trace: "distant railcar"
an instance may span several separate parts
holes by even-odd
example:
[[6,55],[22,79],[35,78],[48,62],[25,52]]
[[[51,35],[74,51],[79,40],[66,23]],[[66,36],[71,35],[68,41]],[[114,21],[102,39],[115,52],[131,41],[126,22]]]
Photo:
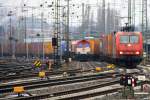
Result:
[[119,63],[123,63],[127,65],[136,65],[140,63],[142,59],[143,51],[143,46],[142,33],[140,32],[115,32],[117,33],[113,33],[106,35],[105,35],[100,39],[102,42],[101,47],[100,45],[101,55],[102,55],[107,59],[111,60],[111,61]]
[[93,39],[88,39],[90,40],[86,39],[88,40],[83,39],[85,40],[79,40],[75,42],[73,42],[72,47],[72,51],[74,51],[77,56],[77,58],[84,61],[84,60],[87,61],[85,60],[90,60],[96,58],[98,59],[98,57],[94,57],[99,55],[99,40]]
[[77,43],[76,53],[79,54],[90,54],[91,50],[90,46],[90,42],[86,40],[82,40]]

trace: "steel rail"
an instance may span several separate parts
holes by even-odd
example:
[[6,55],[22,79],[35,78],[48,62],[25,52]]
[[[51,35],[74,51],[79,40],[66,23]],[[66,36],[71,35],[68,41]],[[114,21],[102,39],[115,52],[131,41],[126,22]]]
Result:
[[[120,81],[118,80],[113,80],[115,81],[101,83],[101,84],[90,86],[76,89],[64,91],[62,92],[58,92],[50,94],[50,93],[33,96],[25,97],[12,98],[12,100],[31,100],[44,99],[48,98],[61,96],[66,95],[72,94],[75,93],[82,92],[90,90],[92,90],[108,86],[116,84]],[[89,97],[90,94],[90,97],[97,95],[100,95],[108,93],[115,92],[120,89],[122,88],[116,88],[118,89],[114,88],[116,89],[107,90],[96,93],[93,93],[81,95],[80,94],[76,96],[70,97],[59,98],[57,99],[64,100],[76,100]]]
[[[16,84],[2,85],[0,86],[1,90],[0,88],[1,93],[6,93],[11,92],[13,91],[13,87],[16,86],[24,86],[25,90],[37,88],[51,86],[57,85],[68,84],[74,83],[81,82],[89,81],[99,79],[109,78],[113,76],[111,75],[116,73],[108,73],[106,74],[100,74],[85,76],[71,77],[59,79],[47,80],[34,81],[30,82],[20,83]],[[116,76],[120,76],[120,74],[116,74]]]

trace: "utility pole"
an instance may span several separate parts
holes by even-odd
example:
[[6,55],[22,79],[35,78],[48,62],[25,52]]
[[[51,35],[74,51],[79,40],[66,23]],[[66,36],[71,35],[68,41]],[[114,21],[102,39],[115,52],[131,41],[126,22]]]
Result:
[[55,68],[57,68],[61,66],[60,56],[59,54],[60,42],[60,35],[59,37],[60,33],[60,0],[55,0],[55,16],[54,31],[54,36],[52,40],[53,47],[54,49],[54,57],[53,55],[54,59],[53,66]]
[[13,52],[12,51],[12,25],[11,21],[12,23],[11,18],[11,13],[13,12],[10,12],[10,38],[9,36],[10,44],[10,54],[11,56]]
[[131,26],[131,0],[128,0],[128,26]]
[[84,23],[85,25],[84,19],[85,15],[84,17],[84,5],[86,4],[82,3],[82,22],[81,33],[85,32],[84,31]]
[[105,0],[103,0],[102,7],[102,13],[103,15],[102,14],[103,24],[103,32],[105,35]]
[[[45,56],[44,53],[45,55],[44,48],[44,38],[43,25],[43,18],[44,14],[45,13],[41,12],[41,34],[43,39],[42,40],[42,49],[43,61],[44,61]],[[42,10],[43,12],[43,9]]]
[[70,55],[69,46],[69,17],[70,19],[69,15],[70,11],[69,6],[69,0],[67,0],[67,30],[66,35],[67,47],[66,45],[67,57],[66,61],[68,64]]
[[[32,8],[32,34],[34,34],[34,21],[33,16],[34,18],[33,13],[33,6]],[[33,40],[32,36],[33,37],[32,35],[31,40],[31,45],[33,41]],[[36,54],[33,52],[32,52],[31,54]],[[31,48],[33,48],[32,46]],[[36,55],[34,55],[34,56],[35,56]]]
[[[25,40],[25,45],[26,57],[27,62],[29,59],[28,44],[27,41],[27,24],[26,19],[27,21],[26,17],[27,18],[25,14],[24,14],[23,18],[24,16],[24,28]],[[29,10],[24,10],[22,7],[22,12],[25,12]],[[25,8],[27,8],[25,3],[23,6]]]
[[106,26],[107,26],[105,31],[107,32],[105,33],[110,33],[111,31],[111,25],[112,21],[110,17],[111,15],[110,7],[110,3],[108,3],[107,14],[107,19]]
[[27,36],[27,27],[26,16],[24,17],[25,19],[24,18],[25,22],[24,25],[25,23],[25,42],[26,54],[26,59],[29,60],[28,49]]
[[[116,31],[116,12],[115,10],[113,14],[114,14],[114,21],[113,30]],[[116,10],[116,0],[114,0],[114,9]]]
[[[147,0],[142,0],[142,32],[144,37],[145,43],[146,44],[144,48],[144,49],[148,56],[148,48],[147,43],[148,45],[148,39],[146,35],[147,33],[147,29],[148,25],[147,20]],[[145,58],[148,59],[148,57]]]
[[132,0],[132,19],[131,24],[132,22],[133,27],[135,27],[135,0]]

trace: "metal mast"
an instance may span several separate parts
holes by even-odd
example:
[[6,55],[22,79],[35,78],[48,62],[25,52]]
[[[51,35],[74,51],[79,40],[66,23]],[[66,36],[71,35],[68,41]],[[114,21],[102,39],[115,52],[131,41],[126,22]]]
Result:
[[44,53],[45,55],[44,48],[44,34],[43,27],[44,29],[43,24],[43,19],[44,15],[43,10],[43,5],[40,6],[42,7],[41,14],[41,29],[42,41],[42,49],[43,61],[44,61],[45,56]]
[[82,21],[81,32],[79,33],[83,33],[84,31],[84,19],[85,15],[84,12],[84,8],[85,4],[83,2],[82,4]]
[[[147,0],[142,0],[142,32],[144,37],[145,43],[146,44],[148,43],[148,39],[149,37],[147,33],[147,29],[148,25],[147,20]],[[146,45],[144,48],[146,53],[148,54],[149,50],[148,52],[148,45]],[[148,57],[145,58],[148,59]]]
[[102,14],[103,26],[103,33],[105,33],[105,0],[103,0],[102,7]]
[[[90,20],[90,15],[91,7],[88,3],[86,7],[85,18],[86,18],[85,23],[85,30],[87,33],[90,29],[89,30],[90,27],[89,26],[90,22],[89,24]],[[84,37],[83,36],[83,38],[84,38]]]
[[146,34],[147,30],[148,23],[147,22],[147,0],[142,0],[142,30],[143,34]]
[[61,63],[60,60],[59,52],[60,42],[60,35],[59,37],[60,31],[60,0],[55,0],[55,20],[54,27],[55,25],[54,32],[54,37],[53,38],[57,39],[55,41],[56,43],[55,44],[57,45],[53,46],[54,50],[54,60],[53,67],[55,68],[59,67]]
[[133,27],[135,27],[135,0],[133,0],[132,3],[132,19],[131,24],[132,22]]
[[69,50],[69,15],[70,11],[69,6],[69,0],[67,0],[67,26],[66,39],[67,44],[66,49],[67,53],[67,57],[66,61],[69,62],[70,53]]
[[128,0],[128,25],[131,26],[131,0]]

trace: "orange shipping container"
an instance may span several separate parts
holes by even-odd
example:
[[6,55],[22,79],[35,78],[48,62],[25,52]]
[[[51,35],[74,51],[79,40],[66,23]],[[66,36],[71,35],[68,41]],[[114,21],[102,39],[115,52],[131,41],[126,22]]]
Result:
[[113,39],[112,34],[109,34],[108,37],[108,54],[107,52],[108,56],[112,56],[113,48]]
[[45,54],[52,54],[53,53],[53,49],[52,44],[51,42],[47,42],[43,44],[45,45],[44,46]]

